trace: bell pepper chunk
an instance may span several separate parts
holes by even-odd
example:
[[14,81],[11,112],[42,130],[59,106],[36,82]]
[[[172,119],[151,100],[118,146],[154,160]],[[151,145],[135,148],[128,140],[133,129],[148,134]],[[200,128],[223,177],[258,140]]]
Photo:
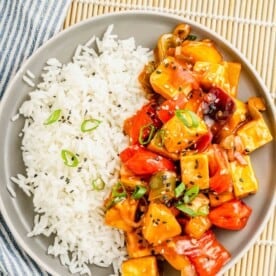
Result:
[[187,70],[184,70],[182,65],[173,57],[166,57],[160,64],[155,71],[151,74],[150,78],[150,82],[154,91],[162,96],[166,99],[172,99],[176,97],[180,92],[186,94],[187,96],[192,89],[198,88],[198,84],[196,80],[193,76],[191,72]]
[[126,198],[112,207],[106,211],[105,218],[105,223],[110,226],[113,227],[123,230],[127,232],[132,231],[133,227],[135,223],[135,216],[139,201],[130,198]]
[[154,245],[159,244],[168,239],[178,235],[181,233],[181,226],[177,221],[171,210],[163,204],[151,202],[149,206],[148,210],[144,218],[143,223],[143,227],[142,229],[143,235],[148,242]]
[[181,172],[181,176],[182,182],[188,185],[189,186],[194,185],[198,185],[200,189],[208,189],[209,187],[209,175],[208,158],[207,154],[201,153],[199,154],[181,156],[180,160]]
[[175,246],[175,243],[169,240],[168,240],[159,245],[155,246],[154,249],[155,252],[163,256],[170,265],[177,270],[183,271],[183,272],[187,273],[189,272],[191,274],[186,274],[186,276],[195,276],[197,275],[194,267],[187,256],[181,254],[177,254]]
[[202,119],[196,115],[195,115],[197,119],[198,123],[196,126],[191,127],[187,126],[175,115],[168,121],[163,125],[162,129],[164,132],[164,146],[169,152],[178,153],[190,146],[196,143],[200,138],[202,136],[208,133],[208,129],[206,125]]
[[182,43],[181,48],[181,54],[184,58],[189,60],[194,63],[198,61],[204,61],[212,63],[218,63],[222,62],[222,56],[216,48],[213,42],[209,40],[195,41],[186,40]]
[[146,256],[148,257],[134,258],[133,258],[123,262],[121,268],[122,272],[122,276],[145,276],[143,275],[152,276],[157,276],[159,275],[156,258],[155,256]]
[[249,156],[243,156],[243,157],[246,161],[247,165],[242,165],[238,162],[236,161],[230,162],[230,166],[232,173],[234,191],[235,197],[240,198],[246,197],[250,194],[254,194],[257,192],[258,188],[258,182],[255,176],[254,171],[252,167],[251,161]]
[[175,244],[175,251],[179,254],[186,255],[191,261],[194,265],[197,273],[200,276],[213,276],[221,270],[222,266],[226,264],[229,260],[231,256],[229,252],[216,240],[214,233],[209,229],[200,239],[196,240],[187,236],[179,236],[172,239]]
[[252,209],[239,199],[235,199],[233,200],[225,203],[221,205],[210,211],[209,215],[208,215],[213,225],[223,229],[234,230],[240,230],[244,228],[245,227],[250,216],[252,211]]

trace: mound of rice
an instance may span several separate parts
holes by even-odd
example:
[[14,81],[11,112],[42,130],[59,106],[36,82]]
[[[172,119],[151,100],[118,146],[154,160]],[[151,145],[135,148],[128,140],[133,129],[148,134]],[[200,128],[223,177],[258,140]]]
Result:
[[[130,116],[146,102],[140,85],[137,78],[143,67],[152,57],[152,53],[147,49],[135,45],[134,39],[119,40],[116,35],[111,34],[112,26],[110,26],[102,39],[94,38],[85,45],[79,45],[71,62],[67,64],[62,64],[56,59],[50,59],[44,69],[42,76],[43,81],[29,94],[30,99],[23,103],[19,111],[25,118],[25,124],[22,130],[22,148],[23,158],[26,168],[26,176],[19,174],[11,179],[20,186],[28,196],[33,196],[34,212],[35,210],[34,226],[29,236],[41,235],[49,236],[54,233],[54,243],[48,247],[48,253],[59,257],[63,265],[67,266],[72,273],[91,274],[88,264],[94,264],[105,267],[112,264],[116,274],[126,255],[123,233],[104,224],[104,217],[103,202],[109,193],[112,185],[118,181],[118,175],[120,164],[118,154],[129,143],[122,131],[123,121]],[[79,161],[78,166],[73,168],[65,165],[61,157],[61,149],[65,149],[77,154]],[[102,121],[96,130],[89,132],[81,132],[80,127],[83,120],[93,118]],[[62,113],[59,121],[49,125],[44,125],[45,121],[53,111],[61,108]],[[91,184],[93,180],[100,176],[106,184],[103,191],[94,191]]]

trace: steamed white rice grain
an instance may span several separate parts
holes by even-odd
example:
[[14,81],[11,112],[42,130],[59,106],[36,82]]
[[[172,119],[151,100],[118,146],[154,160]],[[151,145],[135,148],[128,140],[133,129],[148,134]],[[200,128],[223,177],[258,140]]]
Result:
[[[29,236],[43,235],[47,236],[54,235],[54,242],[48,247],[48,253],[60,258],[62,264],[68,267],[71,273],[92,274],[87,265],[94,264],[105,267],[112,264],[116,275],[121,263],[126,257],[123,233],[106,225],[104,221],[103,201],[108,195],[112,185],[117,182],[120,164],[118,154],[122,150],[127,146],[128,142],[122,131],[123,122],[146,102],[141,88],[137,78],[143,67],[152,57],[152,53],[147,49],[135,45],[134,39],[119,40],[112,32],[111,25],[102,38],[93,38],[85,45],[78,46],[72,61],[66,64],[62,64],[55,58],[49,59],[44,69],[42,76],[43,81],[29,94],[30,99],[23,103],[18,112],[25,117],[25,123],[22,131],[23,135],[21,148],[26,169],[26,176],[20,175],[11,178],[28,196],[32,195],[35,213],[34,226]],[[78,155],[79,163],[77,168],[66,167],[61,157],[61,149],[66,149]],[[80,127],[83,120],[90,118],[97,119],[101,121],[97,129],[91,132],[81,132]],[[45,121],[53,111],[61,108],[62,116],[59,121],[50,125],[44,125]],[[100,176],[106,184],[104,191],[92,191],[91,181]],[[90,48],[94,41],[98,49]]]

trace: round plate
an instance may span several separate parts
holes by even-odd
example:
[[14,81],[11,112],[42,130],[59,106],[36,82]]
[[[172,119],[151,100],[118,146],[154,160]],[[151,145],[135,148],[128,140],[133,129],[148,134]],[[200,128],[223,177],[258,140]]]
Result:
[[[238,97],[243,100],[255,95],[263,97],[266,101],[267,109],[265,113],[265,118],[273,136],[276,137],[275,109],[267,90],[256,72],[239,52],[232,47],[228,42],[204,27],[180,17],[152,12],[122,12],[96,17],[78,24],[60,33],[50,40],[43,46],[24,64],[10,84],[2,99],[0,113],[0,205],[2,214],[16,240],[31,257],[44,269],[54,275],[70,275],[67,269],[60,264],[59,260],[47,254],[47,247],[51,240],[41,236],[28,239],[27,234],[32,228],[34,215],[32,201],[17,186],[10,182],[10,177],[19,173],[24,174],[24,167],[20,150],[21,139],[18,135],[23,125],[23,118],[14,122],[10,120],[17,112],[21,104],[28,98],[28,93],[32,90],[22,81],[22,77],[28,68],[38,77],[46,61],[51,57],[55,57],[64,63],[69,62],[78,44],[85,43],[92,35],[101,36],[109,24],[114,24],[113,33],[118,34],[119,38],[127,38],[132,36],[136,39],[136,43],[145,47],[153,48],[156,44],[158,37],[163,33],[170,32],[176,24],[184,21],[192,26],[192,33],[200,37],[209,38],[214,41],[219,50],[226,60],[242,63],[242,69]],[[272,172],[276,170],[276,145],[274,141],[259,149],[251,155],[254,169],[260,185],[258,193],[244,200],[253,208],[253,213],[245,229],[241,231],[215,231],[220,242],[231,252],[232,260],[220,271],[223,273],[237,262],[256,240],[265,226],[274,205],[275,196],[275,179]],[[112,270],[92,266],[92,271],[99,276],[108,275]],[[5,187],[9,183],[16,192],[16,198],[12,198]],[[168,272],[169,268],[165,268],[167,275],[179,275],[178,272]]]

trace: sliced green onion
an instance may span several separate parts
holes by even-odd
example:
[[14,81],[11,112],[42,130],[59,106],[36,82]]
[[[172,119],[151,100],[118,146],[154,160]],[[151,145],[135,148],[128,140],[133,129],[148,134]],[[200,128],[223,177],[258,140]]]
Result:
[[193,112],[189,110],[183,109],[184,110],[178,109],[180,110],[176,110],[175,113],[176,116],[186,127],[191,128],[198,127],[199,123],[199,119],[197,115]]
[[209,206],[208,205],[204,205],[200,207],[197,212],[197,215],[201,216],[205,216],[209,214]]
[[79,162],[77,156],[75,154],[68,150],[62,150],[61,152],[61,156],[63,160],[65,165],[69,167],[74,167],[78,166]]
[[105,187],[105,183],[101,177],[97,177],[96,179],[92,180],[92,184],[93,190],[100,191],[104,189]]
[[187,206],[188,205],[182,204],[178,204],[180,205],[175,205],[177,206],[175,207],[184,213],[192,217],[198,216],[197,215],[197,213],[192,209]]
[[197,39],[197,36],[195,35],[191,35],[193,34],[189,35],[186,37],[186,40],[190,40],[193,41]]
[[[139,135],[139,136],[138,140],[141,145],[145,145],[149,143],[151,140],[154,134],[155,128],[153,124],[149,124],[147,125],[146,125],[140,128]],[[143,137],[144,136],[144,132],[148,127],[150,131],[148,138],[145,141]]]
[[95,119],[91,118],[93,119],[88,119],[83,121],[81,125],[81,131],[84,132],[89,132],[96,129],[99,125],[102,122],[99,120]]
[[185,203],[189,203],[189,202],[193,201],[198,194],[199,192],[199,186],[197,185],[195,185],[193,186],[186,191],[184,195],[184,201]]
[[139,185],[138,184],[135,188],[134,192],[132,194],[132,198],[137,199],[139,199],[143,197],[147,191],[146,187]]
[[185,185],[182,181],[175,189],[175,197],[180,197],[183,193],[185,189]]
[[127,194],[125,188],[122,184],[123,183],[118,182],[117,184],[113,186],[112,191],[112,197],[115,198],[126,198]]
[[155,145],[159,147],[163,147],[164,145],[165,134],[165,130],[164,129],[160,129],[156,134],[157,142],[156,140]]
[[44,125],[49,125],[53,123],[54,123],[59,120],[61,113],[61,109],[56,109],[58,110],[54,110],[46,120],[44,121]]

